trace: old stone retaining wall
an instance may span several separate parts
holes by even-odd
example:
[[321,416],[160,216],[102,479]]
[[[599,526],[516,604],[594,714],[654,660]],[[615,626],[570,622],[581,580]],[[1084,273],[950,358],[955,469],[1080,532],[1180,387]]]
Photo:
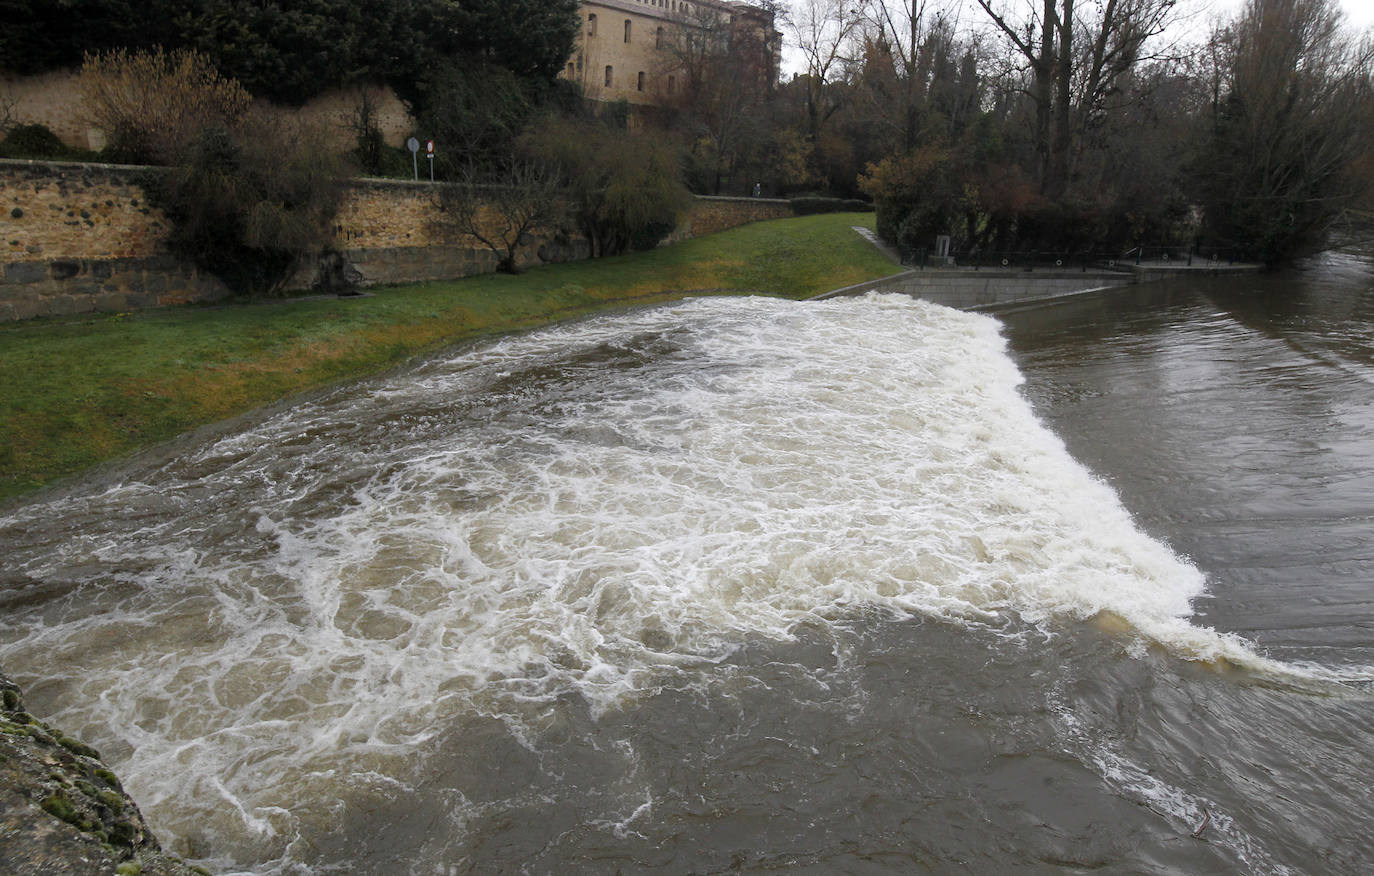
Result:
[[163,213],[147,203],[144,191],[149,169],[132,167],[0,161],[0,321],[95,311],[116,311],[222,298],[229,292],[220,281],[167,254],[164,241],[169,225]]
[[[148,204],[144,188],[157,169],[108,165],[0,160],[0,321],[98,311],[118,311],[177,303],[218,300],[230,294],[221,282],[171,255],[165,242],[171,224],[161,212]],[[432,183],[385,180],[354,180],[337,217],[335,246],[358,271],[365,286],[451,279],[496,271],[497,257],[484,246],[447,226]],[[698,198],[672,239],[680,240],[763,219],[792,215],[787,201],[740,198]],[[585,240],[549,232],[535,234],[519,249],[518,260],[523,267],[588,258],[591,250]],[[294,289],[308,289],[317,277],[317,265],[306,263],[287,285]]]
[[[91,124],[83,107],[79,81],[79,69],[65,69],[29,76],[0,73],[0,99],[8,102],[11,108],[11,120],[14,125],[43,124],[68,146],[99,151],[106,143],[106,133]],[[301,107],[281,107],[261,98],[254,99],[254,111],[306,123],[315,127],[333,148],[352,149],[356,135],[352,121],[364,98],[371,102],[374,122],[389,145],[401,147],[414,125],[403,104],[391,88],[377,84],[330,90],[315,97]]]
[[793,212],[790,201],[779,199],[699,196],[695,199],[695,203],[679,227],[669,239],[673,242],[684,239],[706,235],[748,223],[792,216]]

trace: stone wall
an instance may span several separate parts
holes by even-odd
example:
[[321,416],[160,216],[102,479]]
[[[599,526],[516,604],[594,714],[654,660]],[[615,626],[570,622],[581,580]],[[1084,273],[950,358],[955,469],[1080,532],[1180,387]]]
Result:
[[779,199],[699,196],[678,228],[669,239],[673,242],[714,233],[748,223],[793,216],[790,201]]
[[95,312],[117,312],[193,302],[215,301],[227,297],[231,292],[216,278],[198,271],[192,266],[166,255],[145,258],[82,259],[12,262],[4,265],[0,281],[0,321]]
[[[103,165],[0,160],[0,321],[98,311],[118,311],[178,303],[219,300],[230,294],[222,283],[170,255],[165,244],[170,221],[147,201],[144,187],[157,169]],[[353,180],[336,220],[334,247],[357,269],[363,286],[400,284],[460,278],[497,270],[497,256],[479,242],[459,234],[446,222],[432,183],[394,180]],[[698,198],[671,240],[681,240],[755,221],[792,215],[788,201],[744,198]],[[518,251],[517,261],[523,267],[588,258],[591,250],[585,240],[548,231],[531,235]],[[314,262],[303,265],[287,288],[309,289],[317,278]]]
[[[78,70],[59,70],[43,74],[23,77],[10,75],[0,76],[0,99],[13,101],[12,118],[13,124],[42,124],[68,145],[82,149],[99,150],[106,144],[105,133],[87,122],[78,83]],[[375,121],[388,145],[401,147],[415,125],[393,89],[386,86],[361,86],[353,88],[332,90],[319,95],[300,107],[280,107],[260,98],[253,103],[256,111],[284,116],[318,126],[324,132],[326,141],[335,148],[349,149],[354,146],[354,133],[350,122],[365,93],[372,101]]]
[[0,161],[0,242],[5,262],[35,259],[141,258],[158,254],[167,230],[167,222],[162,213],[149,205],[144,192],[149,169],[108,165],[53,164],[42,162]]
[[150,169],[104,165],[52,164],[40,162],[0,161],[0,321],[95,311],[116,311],[222,298],[229,292],[219,281],[168,255],[165,245],[168,222],[161,212],[147,203],[144,188]]
[[0,77],[0,99],[12,102],[12,122],[16,125],[43,124],[67,145],[83,149],[100,149],[104,144],[104,134],[86,122],[75,72],[70,70],[60,70],[38,75],[20,77],[6,74]]

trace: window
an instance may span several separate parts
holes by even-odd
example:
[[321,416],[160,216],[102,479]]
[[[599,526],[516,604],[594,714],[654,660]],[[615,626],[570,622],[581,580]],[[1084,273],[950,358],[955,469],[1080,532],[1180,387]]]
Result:
[[645,91],[645,82],[646,74],[642,71],[640,71],[637,76],[637,90],[641,92]]
[[660,49],[663,47],[664,33],[664,28],[660,26],[656,30],[655,48]]
[[604,83],[605,87],[612,87],[613,83],[613,68],[610,64],[605,67],[604,78]]
[[597,29],[597,15],[593,13],[588,15],[587,32],[589,36],[595,36]]
[[632,21],[627,19],[624,23],[624,43],[630,43],[631,39],[631,35]]
[[573,78],[575,75],[575,66],[573,61],[569,61],[567,65],[566,71],[568,78]]

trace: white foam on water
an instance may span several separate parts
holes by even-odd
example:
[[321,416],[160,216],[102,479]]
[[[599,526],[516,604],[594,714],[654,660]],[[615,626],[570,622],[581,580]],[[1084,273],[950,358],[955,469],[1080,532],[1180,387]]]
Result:
[[[537,732],[550,700],[572,691],[602,710],[690,677],[703,677],[750,639],[788,639],[798,626],[833,623],[870,609],[980,622],[1012,612],[1046,627],[1107,614],[1126,620],[1128,638],[1159,644],[1186,658],[1264,664],[1244,642],[1189,623],[1190,603],[1205,587],[1200,572],[1138,529],[1111,489],[1075,462],[1017,391],[1021,381],[994,320],[890,295],[801,304],[767,299],[708,299],[562,326],[458,352],[384,381],[318,399],[188,453],[145,481],[20,509],[0,525],[15,570],[37,580],[76,581],[72,595],[42,607],[0,639],[0,663],[22,680],[68,679],[52,720],[72,732],[98,738],[155,821],[193,853],[200,834],[239,862],[269,867],[310,827],[329,824],[331,787],[345,775],[397,777],[453,715],[479,713]],[[23,532],[91,504],[80,531],[25,547]]]

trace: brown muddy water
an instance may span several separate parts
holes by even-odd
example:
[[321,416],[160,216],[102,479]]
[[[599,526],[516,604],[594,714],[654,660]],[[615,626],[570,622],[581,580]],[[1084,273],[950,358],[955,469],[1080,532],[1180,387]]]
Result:
[[102,750],[172,850],[221,873],[1181,873],[1363,873],[1371,870],[1374,640],[1374,269],[1361,257],[1330,255],[1284,275],[1167,283],[984,317],[890,295],[816,302],[711,298],[594,319],[452,351],[398,373],[265,414],[231,434],[188,442],[0,514],[0,665],[27,689],[30,706]]

